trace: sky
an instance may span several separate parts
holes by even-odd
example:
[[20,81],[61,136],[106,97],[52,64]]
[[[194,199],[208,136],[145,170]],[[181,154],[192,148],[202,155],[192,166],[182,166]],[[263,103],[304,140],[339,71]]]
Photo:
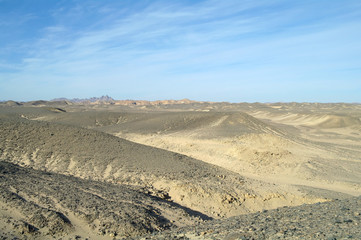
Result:
[[203,101],[260,102],[361,102],[361,0],[304,0],[300,1],[280,0],[206,0],[202,1],[190,0],[57,0],[0,0],[0,100],[28,101],[41,99],[48,100],[61,97],[80,98],[108,95],[116,99],[135,99],[153,100],[186,98]]

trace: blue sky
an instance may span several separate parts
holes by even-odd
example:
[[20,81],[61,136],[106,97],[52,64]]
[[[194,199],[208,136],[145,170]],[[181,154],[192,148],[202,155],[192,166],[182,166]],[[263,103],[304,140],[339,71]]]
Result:
[[116,99],[175,99],[188,98],[198,100],[242,102],[275,102],[279,101],[318,102],[361,102],[361,0],[306,0],[298,1],[282,0],[252,1],[240,0],[178,1],[88,0],[63,0],[58,1],[42,0],[0,0],[0,100],[11,100],[23,101],[39,99],[47,100],[59,97],[84,98],[108,94]]

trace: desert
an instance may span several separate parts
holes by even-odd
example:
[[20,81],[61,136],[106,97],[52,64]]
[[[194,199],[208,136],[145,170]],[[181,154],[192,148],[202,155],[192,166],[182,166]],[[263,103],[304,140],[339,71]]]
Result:
[[150,239],[234,240],[317,239],[328,240],[361,239],[361,30],[361,0],[333,1],[298,1],[202,0],[174,1],[160,0],[118,1],[70,0],[54,1],[0,0],[0,240],[27,239],[31,240]]
[[6,101],[0,103],[0,180],[1,184],[0,209],[0,225],[1,239],[225,239],[340,239],[361,237],[359,226],[361,222],[361,104],[339,103],[240,103],[191,101],[187,99],[159,101],[117,100],[107,97],[83,99],[55,99],[51,101],[34,101],[24,102]]

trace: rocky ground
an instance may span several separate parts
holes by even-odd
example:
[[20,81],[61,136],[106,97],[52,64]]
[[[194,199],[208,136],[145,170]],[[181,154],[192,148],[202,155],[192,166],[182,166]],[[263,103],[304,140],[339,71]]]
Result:
[[62,124],[31,120],[16,117],[0,119],[0,159],[17,164],[24,167],[30,167],[40,170],[64,174],[92,180],[106,181],[111,183],[142,187],[154,195],[169,199],[181,205],[215,218],[224,217],[287,205],[293,205],[323,201],[329,197],[301,192],[296,188],[285,188],[243,177],[238,174],[226,169],[194,159],[184,155],[136,143],[95,130]]
[[134,239],[223,239],[227,240],[246,239],[325,239],[329,240],[344,239],[361,239],[361,196],[344,200],[336,200],[329,202],[310,205],[303,205],[295,207],[285,207],[273,210],[259,212],[251,214],[233,217],[223,220],[215,220],[199,225],[168,231],[140,237]]
[[361,195],[361,138],[361,108],[355,104],[302,104],[298,103],[252,104],[209,103],[191,101],[143,102],[89,103],[85,102],[75,103],[63,100],[57,102],[35,101],[26,103],[6,102],[0,104],[0,239],[173,239],[342,239],[351,238],[360,239],[360,197],[352,197]]
[[78,235],[83,238],[96,236],[96,238],[107,237],[114,237],[121,238],[143,234],[149,232],[160,231],[178,225],[193,225],[211,218],[161,198],[149,195],[144,189],[121,185],[115,185],[102,182],[81,179],[74,177],[21,167],[7,162],[0,162],[0,238],[7,239],[17,236],[22,239],[61,237]]

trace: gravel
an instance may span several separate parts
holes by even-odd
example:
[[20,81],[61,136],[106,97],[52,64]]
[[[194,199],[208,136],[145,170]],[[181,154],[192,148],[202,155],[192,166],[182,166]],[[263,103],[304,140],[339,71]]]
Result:
[[253,214],[243,215],[222,220],[213,220],[199,225],[176,229],[142,237],[135,239],[225,239],[229,240],[234,239],[325,239],[329,240],[334,239],[361,239],[361,196],[352,198],[308,205],[303,205],[295,207],[285,207],[273,210],[258,212]]

